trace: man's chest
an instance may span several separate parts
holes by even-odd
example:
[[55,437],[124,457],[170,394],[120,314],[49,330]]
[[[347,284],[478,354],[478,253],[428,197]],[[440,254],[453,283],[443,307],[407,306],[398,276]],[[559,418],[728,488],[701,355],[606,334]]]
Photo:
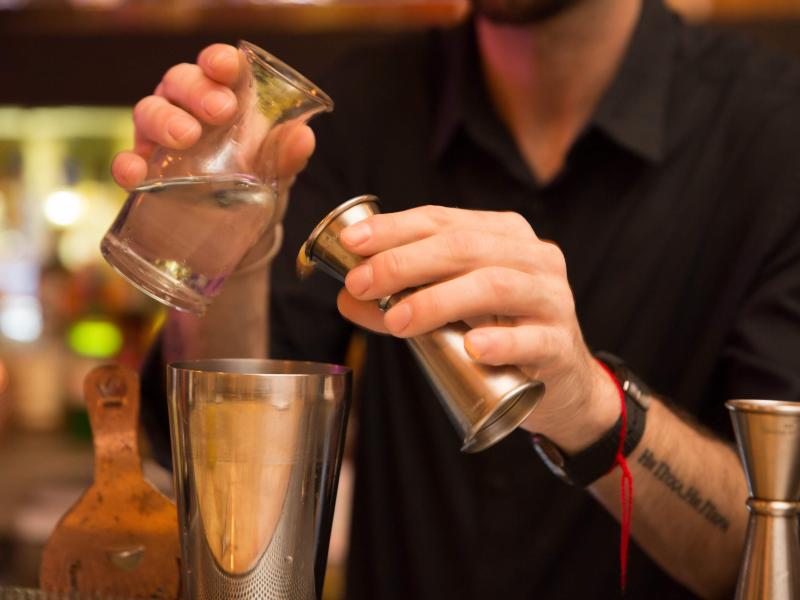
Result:
[[682,385],[681,378],[696,351],[718,352],[730,327],[738,303],[753,276],[740,255],[746,251],[751,222],[745,209],[732,207],[728,201],[732,181],[690,157],[676,163],[654,166],[622,152],[592,152],[577,156],[553,184],[544,189],[520,178],[486,152],[457,148],[435,165],[422,153],[402,170],[394,169],[378,175],[371,186],[382,199],[384,212],[402,210],[423,204],[440,204],[476,210],[516,211],[526,217],[539,237],[555,241],[566,255],[569,278],[584,336],[590,348],[616,351],[647,376],[656,388],[669,394]]

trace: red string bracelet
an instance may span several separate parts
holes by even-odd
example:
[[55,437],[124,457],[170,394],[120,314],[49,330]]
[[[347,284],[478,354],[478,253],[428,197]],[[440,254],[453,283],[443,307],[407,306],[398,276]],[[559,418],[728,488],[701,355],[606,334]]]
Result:
[[604,363],[598,360],[597,362],[609,376],[617,389],[621,404],[621,429],[615,463],[619,465],[621,470],[620,490],[621,514],[620,520],[621,524],[620,543],[620,583],[622,591],[625,592],[626,582],[628,551],[633,505],[633,478],[624,455],[624,447],[627,428],[627,416],[625,396],[618,379]]

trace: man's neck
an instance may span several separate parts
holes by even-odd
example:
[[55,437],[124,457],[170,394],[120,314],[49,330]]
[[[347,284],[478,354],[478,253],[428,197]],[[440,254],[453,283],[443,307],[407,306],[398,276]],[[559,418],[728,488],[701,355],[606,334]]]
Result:
[[588,121],[619,66],[641,9],[641,0],[578,0],[561,14],[543,22],[527,25],[502,25],[477,18],[477,34],[481,58],[491,97],[501,117],[510,129],[526,161],[539,181],[545,183],[553,179],[562,169],[570,147]]

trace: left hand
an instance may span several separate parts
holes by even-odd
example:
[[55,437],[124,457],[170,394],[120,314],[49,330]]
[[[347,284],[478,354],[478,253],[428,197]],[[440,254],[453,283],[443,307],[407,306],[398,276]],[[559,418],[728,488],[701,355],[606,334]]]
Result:
[[[618,401],[609,400],[609,378],[595,362],[582,337],[568,280],[564,256],[555,244],[539,239],[523,216],[508,212],[473,211],[433,206],[426,206],[397,213],[380,214],[345,229],[340,238],[346,248],[369,259],[349,273],[338,299],[339,311],[348,319],[371,330],[404,338],[426,333],[450,322],[463,320],[474,326],[465,339],[465,349],[475,360],[492,365],[511,364],[519,366],[529,377],[542,380],[547,385],[544,399],[522,427],[540,432],[568,446],[583,446],[574,436],[575,428],[595,424],[600,432],[611,427],[619,412]],[[383,314],[377,308],[375,300],[400,291],[425,285]]]

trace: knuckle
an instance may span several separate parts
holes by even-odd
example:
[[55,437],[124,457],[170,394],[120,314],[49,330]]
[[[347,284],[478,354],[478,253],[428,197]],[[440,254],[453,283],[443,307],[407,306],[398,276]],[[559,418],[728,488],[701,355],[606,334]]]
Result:
[[509,359],[509,361],[517,362],[520,357],[521,351],[520,344],[517,333],[515,329],[509,329],[505,334],[500,337],[499,351],[501,352],[503,356]]
[[382,266],[386,276],[390,281],[398,278],[402,275],[403,269],[403,260],[400,255],[395,249],[385,251],[381,257]]
[[162,80],[167,85],[176,83],[182,81],[189,73],[194,65],[187,63],[179,63],[171,67],[166,71]]
[[220,44],[216,43],[207,46],[200,50],[197,56],[197,62],[209,61],[219,50]]
[[558,344],[556,341],[556,333],[549,327],[542,327],[537,331],[536,347],[538,348],[541,362],[545,364],[550,364],[553,360],[557,358],[558,352]]
[[134,123],[138,126],[141,127],[144,121],[152,114],[154,110],[160,103],[158,96],[151,95],[143,98],[137,102],[133,109],[132,114]]
[[228,44],[218,43],[214,43],[201,50],[198,56],[198,61],[205,61],[210,66],[214,66],[213,62],[221,57],[230,56],[236,51],[236,48]]
[[485,358],[489,364],[496,365],[508,364],[521,362],[518,358],[520,353],[518,335],[514,328],[508,328],[496,329],[494,335],[494,343]]
[[181,63],[170,68],[166,73],[162,81],[165,93],[171,97],[175,97],[190,91],[195,87],[197,82],[193,80],[200,71],[200,68],[196,65],[185,63]]
[[513,284],[506,270],[494,267],[490,267],[480,270],[479,275],[481,280],[482,286],[487,293],[496,298],[500,299],[504,299],[509,297],[513,288]]
[[552,324],[563,322],[574,308],[572,294],[564,279],[545,274],[534,276],[531,280],[528,291],[536,300],[532,310],[546,322]]
[[561,249],[554,243],[549,242],[545,244],[545,248],[548,258],[549,263],[550,263],[555,271],[560,274],[566,274],[567,268],[566,259]]
[[540,300],[538,309],[544,320],[550,323],[557,323],[563,318],[564,312],[564,305],[562,301],[551,296],[545,296]]
[[424,314],[429,318],[435,320],[441,317],[446,304],[441,292],[437,285],[424,290],[418,294],[416,298],[412,297],[416,304],[414,314]]
[[508,229],[512,232],[522,234],[533,234],[533,229],[528,220],[520,214],[515,212],[505,212],[503,214],[507,224]]
[[475,253],[475,249],[478,243],[477,236],[474,232],[459,230],[448,232],[443,236],[445,245],[448,255],[452,258],[461,261],[470,257]]
[[400,226],[396,213],[384,213],[373,217],[373,223],[375,226],[379,226],[383,228],[388,232],[394,232],[398,230]]
[[564,362],[568,361],[573,347],[571,336],[567,334],[566,330],[562,329],[559,329],[553,332],[551,343],[552,353],[555,358],[560,362]]
[[440,226],[447,222],[447,208],[437,205],[428,204],[419,208],[422,214],[434,224]]
[[574,297],[570,290],[567,289],[558,303],[557,309],[562,319],[573,319],[576,313],[576,309]]

